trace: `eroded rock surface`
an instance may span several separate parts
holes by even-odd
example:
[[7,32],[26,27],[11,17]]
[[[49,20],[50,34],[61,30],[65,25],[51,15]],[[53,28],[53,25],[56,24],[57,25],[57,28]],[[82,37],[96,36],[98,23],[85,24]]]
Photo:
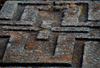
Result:
[[[0,12],[0,53],[0,62],[3,63],[26,63],[28,66],[28,63],[32,64],[32,63],[37,66],[38,63],[41,67],[47,66],[51,66],[51,67],[55,66],[55,68],[58,64],[58,67],[66,67],[71,68],[75,67],[90,68],[99,68],[100,66],[100,28],[100,9],[99,11],[100,2],[98,1],[93,1],[95,2],[89,1],[55,1],[57,2],[49,1],[23,1],[7,1],[2,8]],[[95,3],[95,5],[92,4]]]

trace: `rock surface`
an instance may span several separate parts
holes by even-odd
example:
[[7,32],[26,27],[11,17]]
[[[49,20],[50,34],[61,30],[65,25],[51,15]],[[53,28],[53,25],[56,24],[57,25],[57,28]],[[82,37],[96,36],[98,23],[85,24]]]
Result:
[[[36,68],[43,67],[56,67],[61,68],[59,67],[78,68],[99,68],[100,66],[100,45],[100,18],[100,9],[99,11],[100,2],[98,1],[50,1],[7,1],[4,5],[0,11],[0,57],[0,61],[3,65],[7,65],[4,63],[9,63],[8,66],[23,66],[25,64],[30,67],[38,67]],[[95,3],[95,5],[92,4]]]

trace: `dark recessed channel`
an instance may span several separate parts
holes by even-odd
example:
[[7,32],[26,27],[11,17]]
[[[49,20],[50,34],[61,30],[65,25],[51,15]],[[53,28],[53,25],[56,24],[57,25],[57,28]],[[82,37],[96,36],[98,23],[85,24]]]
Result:
[[33,31],[36,32],[41,30],[34,31],[36,30],[24,29],[1,29],[4,31]]
[[55,53],[57,45],[58,36],[57,35],[56,40],[53,52],[53,57],[55,54]]
[[12,19],[0,18],[0,20],[4,20],[9,21]]
[[0,25],[5,26],[23,26],[27,27],[28,26],[33,26],[29,24],[10,24],[0,23]]
[[18,66],[16,67],[20,66],[29,67],[29,66],[40,67],[72,67],[72,65],[67,63],[0,63],[0,66],[5,66],[3,67],[10,66]]
[[76,40],[80,40],[89,41],[100,41],[100,38],[76,38]]
[[0,36],[0,61],[2,61],[6,48],[7,45],[9,41],[10,36]]
[[82,67],[83,57],[84,53],[84,49],[85,45],[83,42],[78,40],[78,42],[75,42],[73,54],[73,59],[72,63],[73,61],[73,66],[76,67]]
[[88,31],[54,31],[52,32],[57,32],[68,33],[88,33]]
[[64,25],[62,26],[61,24],[61,27],[82,27],[93,28],[100,28],[99,24],[98,26],[91,26],[90,24],[90,26],[78,25]]
[[35,5],[39,6],[44,5],[48,5],[50,4],[40,3],[18,3],[18,5]]
[[0,4],[0,11],[2,7]]
[[85,20],[88,22],[100,22],[100,20]]
[[0,11],[2,9],[3,5],[7,0],[0,0]]

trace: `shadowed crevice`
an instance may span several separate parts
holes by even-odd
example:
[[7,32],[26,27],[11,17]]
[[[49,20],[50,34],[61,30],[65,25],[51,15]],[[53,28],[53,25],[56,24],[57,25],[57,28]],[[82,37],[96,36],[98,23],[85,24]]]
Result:
[[56,40],[53,52],[53,57],[55,54],[55,53],[57,45],[58,36],[57,35]]
[[76,38],[76,40],[80,40],[89,41],[100,41],[100,39],[98,38]]
[[0,20],[4,20],[9,21],[12,19],[3,18],[0,18]]
[[57,32],[68,33],[88,33],[88,31],[54,31],[52,32]]
[[18,5],[35,5],[39,6],[44,5],[50,5],[47,3],[48,4],[42,3],[18,3]]
[[0,36],[0,60],[2,60],[5,52],[6,50],[7,45],[9,41],[10,36]]
[[33,26],[29,24],[10,24],[0,23],[0,25],[5,26],[23,26],[27,27],[28,26]]
[[73,65],[66,63],[0,63],[0,66],[4,67],[2,66],[6,67],[7,66],[18,66],[16,67],[21,66],[28,67],[29,66],[42,67],[53,67],[57,66],[58,67],[63,67],[61,66],[66,67],[71,67]]

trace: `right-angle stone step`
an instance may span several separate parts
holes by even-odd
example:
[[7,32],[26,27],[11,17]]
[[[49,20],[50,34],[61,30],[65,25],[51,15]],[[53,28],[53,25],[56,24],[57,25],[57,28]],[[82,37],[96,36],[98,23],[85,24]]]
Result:
[[76,40],[74,45],[73,56],[73,64],[72,62],[73,67],[82,67],[83,56],[84,54],[83,55],[84,51],[84,42],[86,41],[81,40],[83,41]]
[[88,18],[88,20],[100,20],[100,0],[99,2],[97,1],[93,2],[90,2],[89,5]]
[[65,13],[64,11],[64,15],[61,25],[64,26],[65,26],[69,23],[70,24],[74,23],[78,23],[79,22],[78,19],[78,15],[74,13],[75,14],[70,14],[70,13],[66,11]]
[[88,41],[90,42],[86,42],[85,45],[84,51],[83,62],[82,68],[100,68],[100,42],[94,41]]
[[49,28],[50,29],[52,25],[52,22],[48,20],[43,20],[42,23],[41,27],[44,28]]
[[6,48],[7,44],[9,41],[9,37],[5,37],[7,38],[1,36],[0,39],[0,63],[2,61]]
[[69,22],[69,24],[78,23],[78,18],[76,17],[71,18],[73,17],[71,17],[66,18],[65,20],[63,20],[61,25],[64,26],[66,26]]
[[7,1],[2,8],[0,12],[0,18],[3,19],[12,19],[14,14],[15,13],[17,9],[18,3],[16,2]]
[[48,40],[49,39],[50,31],[48,30],[44,30],[40,31],[37,37],[38,40]]
[[36,18],[38,11],[34,6],[26,6],[21,18],[21,21],[30,21],[35,22],[36,20]]
[[62,59],[63,61],[66,61],[68,63],[72,63],[72,57],[74,46],[74,38],[70,37],[73,35],[69,34],[65,34],[67,35],[62,34],[61,33],[58,37],[57,43],[55,51],[55,56],[59,57],[63,57],[66,58],[63,60],[63,58]]

